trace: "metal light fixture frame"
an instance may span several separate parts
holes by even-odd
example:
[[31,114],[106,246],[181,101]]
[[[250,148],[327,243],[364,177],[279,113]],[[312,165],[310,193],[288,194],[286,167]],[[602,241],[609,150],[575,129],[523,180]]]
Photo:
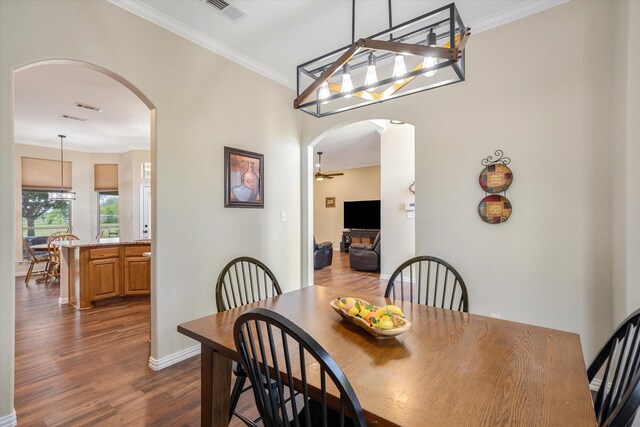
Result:
[[[460,82],[465,80],[465,47],[471,32],[470,27],[465,27],[454,2],[395,26],[366,38],[362,38],[348,45],[297,66],[297,96],[292,106],[316,117],[322,117],[428,90]],[[329,83],[329,79],[340,74],[343,66],[353,60],[362,59],[359,63],[350,64],[350,70],[367,66],[369,52],[382,53],[375,60],[385,59],[396,54],[424,57],[428,56],[443,60],[427,70],[439,70],[450,67],[454,70],[457,79],[449,79],[406,91],[401,90],[417,77],[425,73],[425,68],[417,67],[400,76],[393,76],[376,82],[377,87],[392,84],[390,94],[386,95],[370,91],[368,85],[355,86],[349,93],[341,93],[337,84]],[[426,45],[426,36],[420,43],[412,44],[403,42],[419,35],[426,35],[430,30],[444,27],[447,40],[443,47]],[[360,103],[331,110],[323,111],[322,105],[338,99],[344,98],[348,95],[362,99]],[[333,93],[325,99],[309,99],[326,81]],[[402,32],[448,10],[447,17],[410,31],[406,33]],[[301,80],[305,76],[314,80],[306,89],[301,90]],[[322,61],[343,52],[333,63],[322,65]],[[352,17],[352,25],[355,26],[355,17]],[[391,8],[389,8],[389,17],[391,22]],[[402,33],[394,38],[393,33]],[[388,36],[388,40],[381,39]]]

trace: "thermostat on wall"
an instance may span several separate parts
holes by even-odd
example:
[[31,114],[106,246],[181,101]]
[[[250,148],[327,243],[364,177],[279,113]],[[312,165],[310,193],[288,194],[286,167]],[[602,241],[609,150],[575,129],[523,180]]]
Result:
[[408,211],[415,211],[415,202],[409,202],[405,203],[405,210]]

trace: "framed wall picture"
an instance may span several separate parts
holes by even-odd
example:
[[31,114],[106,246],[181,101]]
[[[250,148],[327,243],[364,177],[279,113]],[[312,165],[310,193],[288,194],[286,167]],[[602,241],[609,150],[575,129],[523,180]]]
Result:
[[225,207],[252,208],[264,208],[264,155],[257,153],[228,147],[224,147],[224,179]]
[[325,197],[325,208],[334,208],[336,207],[335,203],[336,199],[335,197]]

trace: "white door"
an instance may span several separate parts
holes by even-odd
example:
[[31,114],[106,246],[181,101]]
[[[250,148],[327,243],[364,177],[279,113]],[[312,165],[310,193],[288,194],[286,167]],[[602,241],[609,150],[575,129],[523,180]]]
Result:
[[143,185],[141,189],[141,222],[140,224],[141,230],[140,237],[146,239],[151,239],[152,234],[151,225],[151,187],[148,185]]

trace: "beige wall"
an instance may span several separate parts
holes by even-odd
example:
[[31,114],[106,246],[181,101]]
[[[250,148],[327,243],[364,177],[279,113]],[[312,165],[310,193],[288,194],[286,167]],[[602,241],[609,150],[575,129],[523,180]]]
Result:
[[[469,286],[470,311],[481,314],[499,313],[505,318],[579,333],[588,362],[613,327],[612,297],[611,212],[609,206],[612,190],[611,161],[612,135],[611,104],[612,31],[616,24],[610,1],[574,1],[473,36],[467,45],[467,82],[320,119],[303,116],[303,148],[339,126],[366,119],[401,119],[416,126],[416,253],[427,253],[449,260],[460,272]],[[477,207],[484,194],[478,183],[482,159],[500,148],[511,157],[515,183],[507,193],[515,208],[510,221],[500,225],[484,224],[477,214]],[[559,36],[570,49],[555,49]],[[312,233],[304,228],[305,249]],[[312,280],[307,269],[304,278]],[[305,158],[305,169],[312,163]]]
[[613,292],[615,321],[619,322],[632,312],[640,307],[640,217],[640,120],[640,82],[638,78],[640,74],[640,30],[637,25],[640,20],[640,1],[617,1],[613,6],[617,23],[614,34],[613,55],[613,71],[611,81],[613,88],[612,116],[613,120],[613,255]]
[[[13,139],[12,73],[18,68],[43,59],[58,58],[85,61],[108,69],[127,80],[149,99],[152,107],[152,138],[156,139],[152,151],[155,218],[152,264],[152,357],[160,359],[197,344],[176,331],[177,324],[215,312],[214,284],[219,270],[234,256],[245,255],[257,257],[271,267],[285,291],[300,287],[300,114],[291,109],[294,92],[108,3],[101,1],[2,1],[0,6],[0,210],[0,284],[13,284],[13,258],[15,234]],[[225,145],[263,153],[265,157],[265,209],[224,209],[223,204],[223,149]],[[14,321],[14,286],[0,286],[0,416],[11,413],[13,401]],[[287,211],[287,222],[280,222],[280,211]]]
[[415,179],[415,127],[409,124],[402,125],[389,125],[381,137],[381,267],[381,274],[382,278],[388,278],[401,263],[415,256],[415,219],[407,218],[405,207],[406,202],[415,202],[415,196],[409,191],[409,187]]
[[[314,181],[314,234],[318,242],[331,241],[334,245],[334,250],[339,250],[342,237],[344,213],[344,201],[365,200],[380,200],[380,166],[372,166],[371,167],[357,168],[342,170],[345,175],[330,180]],[[325,197],[336,197],[336,208],[325,208]]]

